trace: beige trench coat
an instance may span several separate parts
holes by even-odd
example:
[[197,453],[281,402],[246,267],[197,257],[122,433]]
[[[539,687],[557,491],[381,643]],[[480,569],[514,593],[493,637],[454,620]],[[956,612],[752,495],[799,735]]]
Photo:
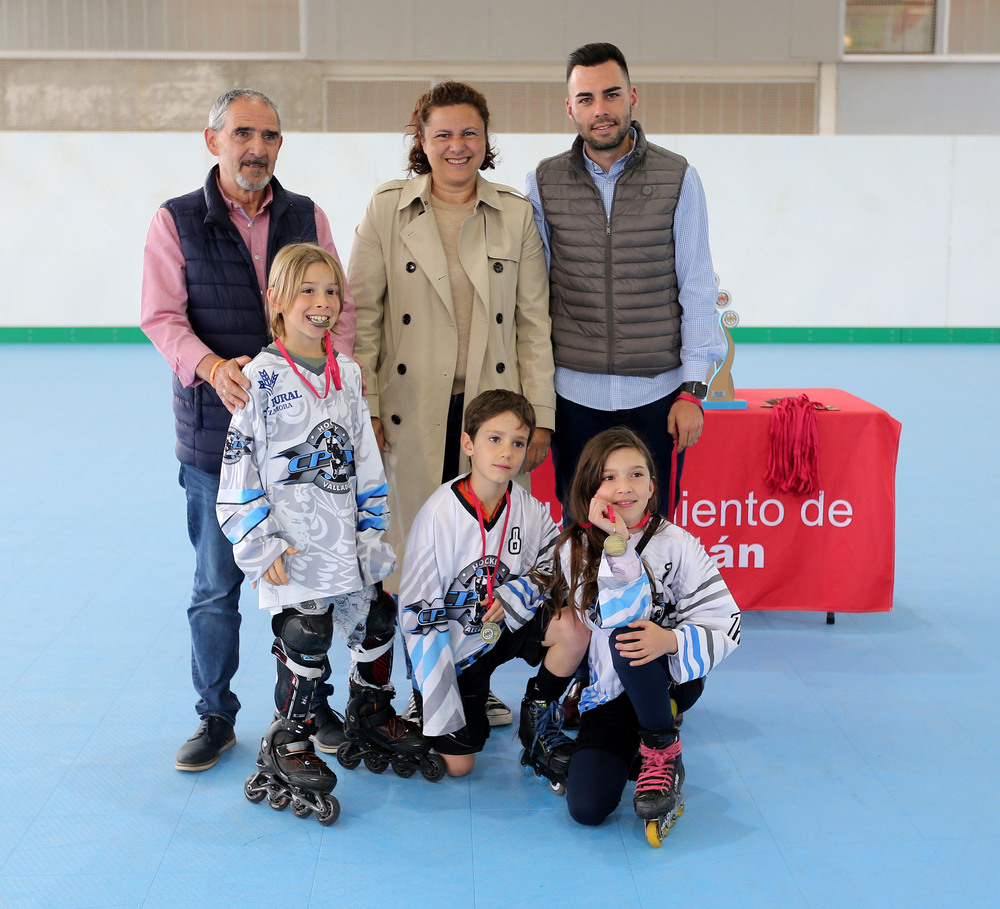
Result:
[[[358,314],[354,354],[364,367],[371,415],[380,418],[391,450],[383,455],[389,485],[390,539],[402,564],[403,545],[417,511],[441,482],[447,417],[457,356],[457,332],[446,259],[430,203],[430,174],[383,184],[374,193],[354,239],[347,276]],[[547,273],[543,246],[534,222],[530,203],[517,191],[488,181],[477,176],[477,207],[461,232],[459,256],[475,291],[469,344],[465,402],[485,390],[503,388],[522,392],[534,406],[538,426],[553,429],[555,401]],[[462,456],[461,471],[468,470],[468,459]]]

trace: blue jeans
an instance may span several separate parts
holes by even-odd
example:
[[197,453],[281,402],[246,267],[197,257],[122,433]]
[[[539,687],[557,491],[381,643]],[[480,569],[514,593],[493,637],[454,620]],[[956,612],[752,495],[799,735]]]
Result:
[[222,532],[216,516],[219,476],[182,464],[179,473],[179,483],[186,491],[188,532],[196,557],[192,597],[188,613],[191,636],[192,676],[194,687],[199,697],[195,708],[199,716],[220,716],[233,725],[241,704],[229,686],[239,666],[239,632],[241,621],[239,610],[240,587],[245,577],[234,561],[232,545]]

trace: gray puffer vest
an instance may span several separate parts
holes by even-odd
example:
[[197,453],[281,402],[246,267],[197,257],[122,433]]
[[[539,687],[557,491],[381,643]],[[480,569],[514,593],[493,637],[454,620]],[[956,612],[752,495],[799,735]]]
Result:
[[590,373],[650,377],[680,366],[680,308],[674,261],[673,218],[687,166],[686,159],[647,141],[638,122],[632,121],[637,135],[634,149],[616,185],[610,220],[606,216],[602,199],[582,160],[582,139],[578,138],[569,151],[542,161],[535,172],[545,218],[551,230],[550,304],[555,365]]

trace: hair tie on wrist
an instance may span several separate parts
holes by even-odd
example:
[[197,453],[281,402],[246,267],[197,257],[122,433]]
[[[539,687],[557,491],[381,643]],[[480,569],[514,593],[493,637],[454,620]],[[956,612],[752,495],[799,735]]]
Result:
[[219,359],[213,366],[210,372],[209,381],[210,385],[214,386],[214,382],[215,376],[219,366],[226,362],[225,359]]
[[684,392],[677,393],[676,400],[685,400],[696,404],[699,408],[703,409],[703,402],[694,396]]

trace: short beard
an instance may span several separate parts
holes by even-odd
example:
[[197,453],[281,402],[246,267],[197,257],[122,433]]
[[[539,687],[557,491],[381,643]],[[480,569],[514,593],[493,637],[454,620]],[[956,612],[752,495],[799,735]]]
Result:
[[263,178],[255,182],[248,179],[241,174],[243,173],[237,173],[236,178],[236,183],[244,190],[250,192],[261,192],[269,183],[271,178],[270,174],[265,175]]
[[602,138],[595,138],[592,134],[588,137],[583,135],[582,130],[578,130],[587,146],[596,151],[600,151],[611,150],[619,147],[628,135],[631,129],[631,111],[629,118],[613,135]]

